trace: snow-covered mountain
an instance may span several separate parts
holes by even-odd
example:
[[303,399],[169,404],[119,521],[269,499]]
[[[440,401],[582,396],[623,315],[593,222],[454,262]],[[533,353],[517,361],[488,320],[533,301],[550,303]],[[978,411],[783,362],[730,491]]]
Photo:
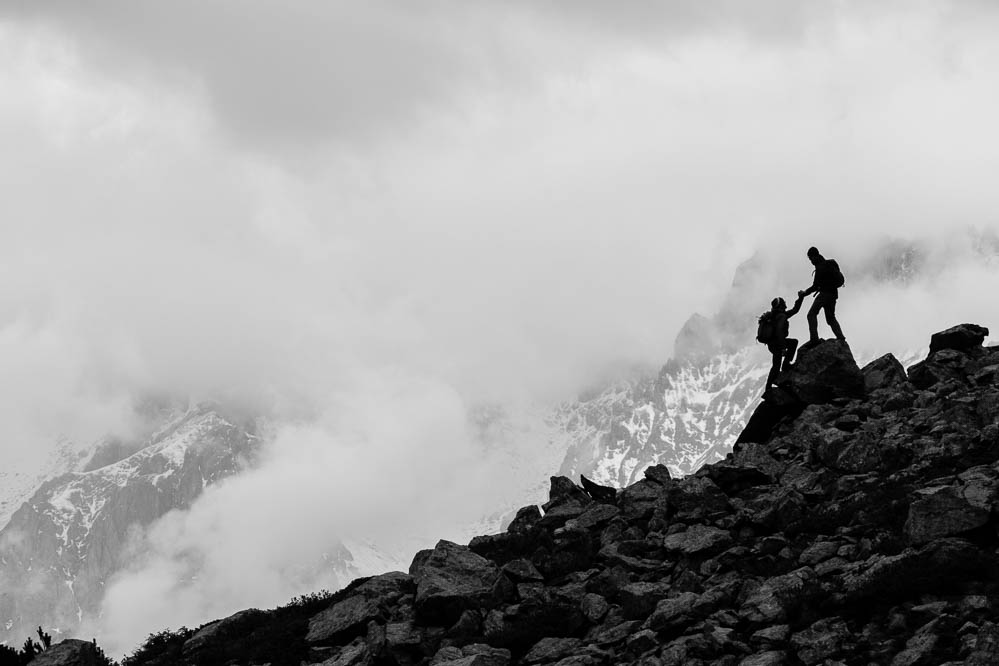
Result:
[[132,531],[148,525],[171,510],[189,507],[206,487],[246,468],[252,459],[258,438],[251,427],[229,418],[210,406],[201,406],[188,411],[152,436],[135,452],[119,460],[106,460],[109,448],[103,448],[94,463],[98,467],[85,466],[86,471],[72,471],[47,480],[13,514],[0,532],[0,641],[19,644],[40,622],[55,631],[71,634],[85,617],[94,617],[98,611],[107,579],[122,567]]

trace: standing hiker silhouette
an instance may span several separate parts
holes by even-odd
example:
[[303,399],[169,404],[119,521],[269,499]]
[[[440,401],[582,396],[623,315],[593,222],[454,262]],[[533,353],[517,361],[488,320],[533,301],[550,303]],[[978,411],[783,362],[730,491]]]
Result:
[[815,266],[813,284],[806,290],[797,292],[800,298],[815,293],[814,300],[806,315],[809,329],[809,340],[806,344],[811,345],[820,341],[817,328],[818,324],[817,320],[819,311],[824,309],[826,321],[837,340],[845,342],[845,337],[835,315],[835,310],[838,297],[838,288],[843,286],[845,281],[836,261],[824,258],[815,246],[808,248],[807,255],[809,260]]

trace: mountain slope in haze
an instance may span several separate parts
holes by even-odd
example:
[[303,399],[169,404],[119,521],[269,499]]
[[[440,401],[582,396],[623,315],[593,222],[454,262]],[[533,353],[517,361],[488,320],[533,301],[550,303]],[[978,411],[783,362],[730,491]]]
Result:
[[200,406],[184,414],[155,435],[134,454],[87,471],[70,472],[46,481],[11,517],[0,533],[0,640],[17,645],[40,624],[66,634],[76,630],[85,617],[92,618],[98,612],[106,581],[126,563],[126,551],[134,530],[147,526],[170,510],[187,508],[208,486],[245,469],[254,453],[257,437],[252,430],[208,406]]

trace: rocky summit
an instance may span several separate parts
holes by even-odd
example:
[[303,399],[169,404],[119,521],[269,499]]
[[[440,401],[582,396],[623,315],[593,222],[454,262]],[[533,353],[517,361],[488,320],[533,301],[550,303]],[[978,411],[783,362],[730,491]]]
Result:
[[445,541],[416,555],[409,570],[357,580],[341,591],[299,605],[298,617],[290,610],[247,611],[192,631],[158,634],[129,660],[128,664],[262,664],[501,666],[512,664],[574,666],[633,664],[652,666],[716,664],[737,666],[889,664],[895,666],[999,663],[999,347],[982,347],[986,329],[966,324],[935,335],[928,358],[906,370],[889,354],[859,369],[847,344],[829,340],[803,350],[796,364],[767,395],[729,456],[680,479],[664,466],[650,466],[638,482],[616,491],[588,492],[566,477],[553,477],[548,503],[521,509],[504,533],[478,537],[465,546]]

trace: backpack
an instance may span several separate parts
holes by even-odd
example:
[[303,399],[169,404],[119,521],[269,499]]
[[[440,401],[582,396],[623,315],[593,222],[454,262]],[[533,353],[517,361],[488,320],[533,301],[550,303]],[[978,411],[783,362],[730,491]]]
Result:
[[768,345],[777,341],[778,331],[776,313],[769,309],[761,315],[758,320],[758,329],[756,338],[758,342]]
[[831,259],[826,260],[823,272],[822,286],[825,288],[839,288],[844,286],[845,282],[845,278],[836,261]]

